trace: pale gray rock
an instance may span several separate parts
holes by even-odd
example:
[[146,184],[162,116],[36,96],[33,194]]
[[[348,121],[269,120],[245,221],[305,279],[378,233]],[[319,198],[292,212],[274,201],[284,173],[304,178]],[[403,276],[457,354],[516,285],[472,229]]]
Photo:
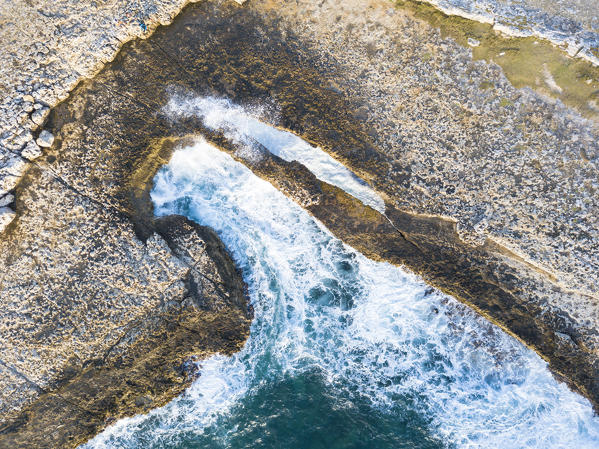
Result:
[[3,153],[0,152],[0,196],[3,196],[13,190],[23,175],[28,163],[21,157],[8,151]]
[[42,125],[48,114],[49,110],[50,109],[46,107],[36,108],[36,106],[42,106],[41,105],[34,105],[35,113],[34,111],[31,115],[31,121],[37,125]]
[[[149,36],[159,23],[168,23],[187,4],[198,0],[146,0],[142,2],[115,0],[104,2],[82,2],[78,0],[58,0],[40,5],[35,2],[18,2],[0,0],[0,89],[0,147],[19,152],[25,143],[14,137],[36,129],[43,124],[48,112],[48,108],[67,98],[69,93],[81,79],[92,76],[100,70],[105,63],[112,60],[123,43],[133,38]],[[23,173],[9,175],[0,169],[0,195],[7,184],[13,186]],[[140,28],[140,19],[148,28],[147,33]]]
[[[352,98],[358,111],[395,168],[376,187],[392,197],[399,208],[419,214],[434,215],[455,221],[463,241],[479,245],[489,242],[502,248],[519,260],[549,275],[560,287],[572,292],[571,298],[556,297],[552,305],[576,314],[581,297],[599,298],[599,135],[597,125],[562,104],[543,97],[527,89],[515,89],[496,65],[472,60],[471,50],[442,37],[438,31],[401,10],[390,17],[386,2],[364,3],[354,0],[338,3],[328,0],[316,4],[303,0],[280,9],[264,0],[258,0],[246,6],[273,12],[317,54],[321,65],[334,65],[340,73],[337,85],[347,98]],[[374,39],[382,50],[371,56],[364,53]],[[599,306],[585,312],[592,315],[599,325]],[[483,81],[493,86],[490,90],[479,88]],[[359,108],[368,105],[368,116]]]
[[[214,232],[198,237],[184,219],[162,233],[167,236],[174,231],[192,234],[188,241],[220,245],[220,250],[183,260],[175,255],[162,237],[154,233],[144,242],[137,238],[132,222],[117,209],[103,204],[87,189],[79,193],[58,179],[46,163],[40,162],[27,171],[25,184],[19,195],[19,219],[13,223],[13,231],[0,236],[0,404],[0,447],[70,448],[78,445],[106,424],[106,416],[132,415],[141,407],[127,394],[133,387],[126,383],[127,378],[142,392],[152,391],[152,404],[161,405],[183,390],[191,379],[176,372],[182,360],[192,355],[238,350],[248,336],[249,327],[243,282]],[[0,233],[16,216],[12,210],[3,206],[0,210]],[[201,288],[191,299],[188,286],[192,268]],[[11,423],[24,421],[28,425],[15,432]],[[103,410],[112,400],[119,404],[119,409]],[[183,254],[188,254],[185,240],[177,244]],[[213,279],[219,288],[203,280],[203,275]],[[47,390],[52,397],[35,402]],[[84,414],[87,409],[100,410],[91,416]],[[227,332],[212,329],[215,323]],[[72,432],[77,436],[75,440],[67,438]],[[231,289],[225,287],[227,282],[236,286]],[[63,398],[66,394],[73,397],[66,402]],[[56,393],[56,385],[64,387]],[[134,369],[119,367],[133,365]]]
[[[111,203],[84,184],[92,179],[96,186],[120,187],[128,179],[91,178],[92,166],[104,170],[112,166],[106,157],[121,158],[118,152],[92,147],[72,166],[55,160],[63,154],[54,142],[52,134],[65,138],[51,123],[39,136],[39,145],[28,136],[46,122],[48,109],[67,97],[70,90],[84,77],[90,77],[118,52],[122,43],[137,35],[147,37],[138,24],[141,16],[151,31],[159,21],[169,22],[188,1],[170,0],[87,2],[60,0],[44,5],[43,14],[29,2],[0,2],[0,54],[5,65],[0,67],[0,195],[1,207],[0,267],[0,447],[74,447],[107,424],[107,417],[129,416],[142,411],[127,394],[137,387],[143,396],[151,391],[151,405],[160,406],[182,391],[192,379],[176,371],[183,358],[238,351],[248,335],[250,323],[243,282],[221,243],[216,255],[191,261],[197,291],[189,297],[190,266],[174,254],[163,238],[155,233],[141,240],[124,206]],[[236,282],[236,292],[223,287],[223,282]],[[42,145],[52,157],[39,158]],[[63,170],[74,175],[65,180],[58,174]],[[201,275],[208,275],[219,287],[207,283]],[[204,237],[214,248],[217,236]],[[5,205],[16,202],[17,214]],[[135,376],[135,388],[124,381]],[[51,396],[38,400],[45,391]],[[90,416],[85,409],[99,411]],[[72,395],[66,402],[61,395]],[[225,264],[226,274],[219,274]]]
[[16,147],[21,147],[33,139],[33,137],[29,131],[23,131],[22,133],[17,136],[13,138],[12,142],[15,146]]
[[36,142],[40,147],[47,148],[51,147],[54,141],[54,137],[53,134],[46,130],[43,130],[40,134]]
[[12,194],[8,194],[0,198],[0,207],[4,207],[10,204],[10,203],[14,201],[14,195]]
[[38,158],[42,153],[40,146],[38,146],[35,142],[31,141],[30,141],[22,151],[21,154],[22,157],[30,161],[32,161]]
[[0,207],[0,234],[3,233],[8,226],[13,220],[16,216],[14,211],[11,209],[7,207]]

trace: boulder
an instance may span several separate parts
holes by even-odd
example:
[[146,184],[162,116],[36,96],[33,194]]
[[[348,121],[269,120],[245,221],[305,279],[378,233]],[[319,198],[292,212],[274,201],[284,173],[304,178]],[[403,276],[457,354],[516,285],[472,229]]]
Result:
[[51,147],[54,141],[54,135],[48,131],[47,130],[43,130],[40,134],[36,142],[40,147],[47,148]]

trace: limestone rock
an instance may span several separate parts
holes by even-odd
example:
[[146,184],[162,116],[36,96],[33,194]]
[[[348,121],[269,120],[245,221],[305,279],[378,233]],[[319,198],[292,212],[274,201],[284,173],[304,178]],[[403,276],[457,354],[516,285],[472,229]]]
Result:
[[[167,23],[191,0],[146,0],[142,3],[123,0],[112,0],[108,2],[93,2],[92,6],[78,0],[56,0],[35,8],[27,2],[3,1],[0,7],[0,58],[4,66],[0,69],[0,149],[6,148],[19,152],[26,141],[13,142],[13,136],[20,136],[44,124],[50,107],[67,98],[70,91],[82,79],[93,76],[106,62],[112,60],[123,43],[137,36],[148,37],[150,33],[140,31],[139,20],[143,20],[150,32],[161,22]],[[13,176],[0,171],[0,195],[5,184],[15,185]],[[3,179],[9,175],[12,179]]]
[[30,161],[32,161],[36,159],[40,156],[41,156],[42,152],[40,148],[35,142],[31,141],[30,141],[22,151],[21,154],[22,157]]
[[[446,269],[450,263],[475,271],[479,262],[487,280],[497,282],[501,291],[519,293],[517,300],[471,295],[469,301],[520,327],[525,339],[532,327],[544,330],[539,336],[547,357],[576,364],[557,367],[589,386],[588,395],[599,399],[595,372],[589,370],[597,360],[598,292],[597,131],[573,112],[525,90],[513,89],[495,65],[471,61],[471,53],[399,9],[389,15],[389,2],[299,0],[293,3],[256,0],[245,6],[252,14],[240,17],[238,6],[206,1],[191,14],[203,25],[180,33],[175,46],[190,50],[178,53],[195,86],[257,103],[268,97],[276,98],[284,125],[322,146],[369,180],[391,202],[395,226],[411,232],[434,259],[433,269]],[[248,325],[246,312],[210,289],[190,267],[194,248],[203,248],[207,241],[174,218],[165,231],[152,223],[146,190],[153,173],[169,154],[162,146],[152,146],[173,131],[155,112],[169,99],[164,79],[189,86],[188,76],[147,41],[126,48],[148,56],[152,63],[124,57],[118,78],[102,71],[94,82],[83,83],[50,119],[48,127],[62,142],[54,163],[39,161],[28,173],[18,199],[20,217],[0,242],[0,268],[0,296],[0,360],[8,365],[0,365],[0,420],[25,416],[27,434],[2,426],[1,447],[26,447],[19,438],[56,438],[54,447],[62,447],[61,433],[70,427],[89,435],[104,426],[104,414],[83,419],[51,390],[57,385],[72,404],[82,399],[77,390],[92,398],[114,393],[131,369],[117,370],[117,362],[147,372],[138,362],[143,358],[156,373],[181,350],[213,352],[225,348],[230,354],[243,342]],[[2,14],[10,18],[10,25],[0,27],[0,51],[12,70],[0,71],[0,198],[6,198],[30,164],[18,156],[29,128],[45,122],[41,114],[28,124],[28,113],[58,104],[82,77],[92,77],[125,41],[136,35],[147,37],[136,19],[141,16],[150,28],[178,11],[186,1],[96,2],[94,6],[75,0],[58,0],[45,15],[18,2],[4,2]],[[475,249],[452,239],[454,223],[487,241]],[[168,319],[174,314],[204,336],[211,346],[198,348],[196,339]],[[577,353],[558,353],[555,348],[570,346],[562,321],[580,334],[573,342]],[[133,97],[114,97],[102,85],[122,90],[117,80],[133,87]],[[186,382],[170,378],[169,389],[151,404],[160,405]],[[357,239],[346,221],[337,220],[346,240]],[[222,278],[215,256],[202,268]],[[383,219],[362,235],[368,236],[390,227]],[[274,53],[291,41],[297,57]],[[164,342],[147,336],[172,328]],[[135,413],[134,400],[119,411],[118,415]],[[351,120],[351,112],[357,110],[367,129]],[[251,43],[242,51],[227,52],[238,42]],[[24,93],[36,99],[39,104],[23,106]],[[156,388],[151,380],[137,379],[143,389]],[[126,123],[143,123],[144,129],[127,129]],[[378,239],[383,257],[390,248]],[[171,226],[184,226],[182,235],[173,231]],[[285,90],[272,82],[285,79]],[[458,287],[469,288],[466,275]],[[52,393],[39,401],[41,389]],[[414,226],[406,210],[418,217]],[[230,260],[225,271],[235,272]],[[343,199],[328,192],[332,201]],[[479,88],[483,80],[492,88]],[[510,321],[512,309],[519,319]]]
[[[168,154],[156,155],[151,139],[167,133],[168,125],[143,115],[144,130],[128,127],[129,118],[141,112],[130,104],[129,96],[106,97],[111,91],[85,93],[96,81],[81,84],[72,100],[66,99],[62,111],[52,112],[39,142],[51,146],[48,158],[37,158],[35,165],[25,160],[40,154],[34,141],[8,152],[0,146],[0,198],[10,200],[20,179],[16,201],[19,216],[0,238],[0,447],[75,447],[104,427],[108,418],[127,416],[162,405],[185,389],[194,377],[178,369],[193,355],[201,358],[218,352],[228,354],[238,351],[249,335],[250,316],[244,282],[217,236],[172,219],[167,230],[155,228],[147,186]],[[46,87],[40,83],[35,89],[23,88],[44,104],[48,103]],[[210,246],[212,252],[194,255],[194,248]],[[4,210],[7,219],[16,216],[9,208]],[[203,281],[207,278],[217,280],[218,286]]]
[[[301,0],[281,6],[266,0],[255,0],[240,9],[233,5],[217,1],[190,9],[188,20],[198,26],[185,28],[176,20],[164,34],[154,36],[162,48],[176,48],[182,73],[149,42],[137,42],[132,53],[148,55],[143,67],[123,51],[117,83],[108,71],[96,80],[116,88],[127,85],[135,96],[125,109],[137,111],[129,120],[151,120],[157,141],[169,133],[160,130],[161,118],[148,115],[147,110],[160,110],[171,97],[164,84],[185,85],[247,104],[262,104],[269,97],[277,104],[277,118],[265,113],[263,120],[288,129],[321,146],[368,181],[388,201],[389,219],[405,236],[403,243],[387,220],[366,222],[363,229],[345,216],[372,217],[364,211],[330,207],[342,194],[326,196],[309,209],[350,245],[361,248],[373,258],[405,262],[434,285],[476,307],[536,348],[558,372],[571,378],[599,409],[598,329],[599,325],[599,274],[598,177],[596,162],[599,136],[593,125],[559,103],[511,86],[497,66],[472,60],[472,50],[441,36],[437,30],[400,9],[390,16],[388,2],[346,2]],[[92,133],[98,146],[107,144],[95,118],[113,115],[116,106],[98,104],[98,97],[93,101],[99,111],[85,115],[88,144]],[[302,205],[309,177],[280,180],[278,171],[267,178]],[[564,352],[557,332],[571,335],[574,328],[576,347]],[[82,152],[81,145],[66,142],[63,157]],[[119,192],[90,186],[108,202]],[[81,133],[82,125],[70,123],[61,135]],[[179,134],[203,128],[200,122],[176,129]],[[387,232],[398,240],[399,248],[380,237]],[[80,176],[64,169],[60,177],[75,180]],[[96,167],[108,180],[114,168]],[[284,89],[276,83],[286,73]],[[212,136],[223,147],[222,137]],[[239,41],[248,44],[238,51]],[[61,107],[55,116],[66,115]],[[250,73],[242,67],[256,67]]]
[[28,164],[24,159],[17,155],[9,152],[3,153],[0,152],[0,196],[5,196],[9,191],[13,190],[23,175]]
[[4,232],[4,231],[13,220],[15,217],[15,213],[10,208],[6,207],[0,207],[0,234]]
[[[31,121],[37,125],[41,126],[46,118],[48,114],[49,110],[50,109],[37,104],[33,106],[35,110],[31,115]],[[39,106],[38,109],[34,107]]]
[[0,198],[0,207],[4,207],[10,204],[10,203],[14,201],[14,195],[12,194],[8,194]]
[[54,141],[54,137],[53,134],[46,130],[43,130],[40,134],[36,142],[40,147],[47,148],[51,147]]
[[[28,171],[20,199],[20,217],[13,232],[0,243],[0,361],[13,375],[0,378],[0,447],[75,447],[106,425],[106,416],[119,417],[146,410],[148,403],[136,404],[135,398],[152,390],[152,406],[160,406],[184,389],[193,378],[180,377],[176,369],[192,354],[230,353],[239,349],[249,334],[249,320],[243,282],[228,254],[184,261],[175,256],[162,237],[154,232],[145,243],[137,238],[131,221],[115,209],[88,198],[93,192],[77,193],[60,182],[42,162]],[[219,291],[208,288],[189,290],[190,264],[197,273],[220,281]],[[0,208],[0,232],[16,216],[9,208]],[[196,233],[194,227],[178,232],[176,224],[162,234]],[[200,237],[178,241],[177,248],[186,254],[185,241],[202,241]],[[86,410],[98,410],[98,414],[88,415]],[[238,286],[228,290],[227,282]],[[14,376],[28,381],[14,382]],[[50,392],[40,398],[40,391]],[[221,273],[236,276],[226,278]]]

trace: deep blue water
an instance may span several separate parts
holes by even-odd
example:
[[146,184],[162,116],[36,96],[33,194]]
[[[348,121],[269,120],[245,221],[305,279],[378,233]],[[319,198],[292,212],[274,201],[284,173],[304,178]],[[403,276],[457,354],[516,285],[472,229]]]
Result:
[[[83,447],[88,449],[117,448],[441,448],[599,448],[599,423],[588,402],[551,377],[545,362],[528,349],[450,297],[435,292],[415,276],[399,267],[371,261],[338,240],[300,207],[224,153],[199,138],[194,145],[177,151],[156,177],[152,197],[158,215],[178,213],[216,230],[243,271],[255,313],[250,337],[243,350],[231,357],[217,355],[200,362],[200,376],[185,394],[151,413],[119,421]],[[373,198],[327,162],[321,176],[333,176],[342,187],[346,182],[368,201]],[[245,157],[260,157],[249,149]],[[282,141],[274,135],[265,143]]]

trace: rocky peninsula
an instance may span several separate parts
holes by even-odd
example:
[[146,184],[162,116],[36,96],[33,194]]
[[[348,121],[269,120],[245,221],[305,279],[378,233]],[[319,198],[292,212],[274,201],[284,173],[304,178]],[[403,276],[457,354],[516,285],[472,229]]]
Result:
[[[599,182],[599,132],[595,121],[553,99],[526,88],[515,88],[496,64],[472,59],[472,52],[405,9],[380,0],[278,3],[265,0],[252,0],[242,6],[229,1],[205,1],[188,7],[171,23],[184,2],[144,2],[144,10],[129,1],[78,9],[76,2],[53,2],[53,9],[3,5],[1,38],[14,53],[2,72],[0,175],[0,245],[1,351],[0,444],[17,446],[27,440],[37,447],[74,447],[116,418],[159,406],[183,390],[194,376],[193,359],[217,352],[231,353],[240,348],[248,334],[251,315],[241,277],[216,234],[181,217],[154,218],[149,192],[154,174],[184,140],[201,133],[306,208],[340,238],[369,257],[407,266],[431,284],[468,304],[545,357],[556,374],[599,406]],[[162,112],[172,95],[224,97],[244,106],[263,105],[262,120],[293,132],[327,151],[369,182],[387,203],[384,216],[318,179],[304,167],[267,154],[258,161],[244,158],[231,141],[192,118],[175,122]],[[15,26],[28,20],[40,24],[35,35],[16,42]],[[124,43],[134,35],[149,37]]]
[[[158,167],[168,159],[155,154],[150,135],[140,135],[137,146],[129,135],[119,142],[112,130],[103,127],[102,136],[115,144],[109,149],[99,142],[92,152],[89,145],[63,159],[68,134],[82,136],[90,131],[89,124],[122,120],[111,113],[77,101],[69,103],[71,116],[49,111],[84,76],[90,76],[114,56],[123,40],[143,33],[139,21],[116,23],[121,18],[152,12],[149,23],[167,22],[183,3],[145,3],[146,11],[135,11],[129,1],[90,8],[75,1],[30,7],[2,4],[2,41],[11,63],[3,67],[2,140],[0,174],[3,225],[0,248],[0,336],[0,447],[76,447],[114,420],[162,405],[184,390],[197,374],[196,361],[217,352],[227,354],[238,351],[248,337],[251,312],[242,278],[215,232],[176,216],[154,220],[148,195],[137,199],[137,187],[152,177]],[[16,37],[16,26],[24,26],[40,35]]]

